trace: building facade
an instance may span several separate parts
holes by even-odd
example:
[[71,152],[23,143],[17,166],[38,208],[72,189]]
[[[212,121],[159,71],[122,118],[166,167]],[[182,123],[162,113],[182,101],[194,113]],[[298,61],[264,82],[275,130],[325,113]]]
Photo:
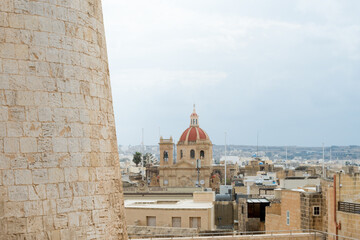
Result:
[[127,224],[130,225],[156,227],[189,228],[195,228],[203,231],[208,230],[215,230],[214,219],[215,219],[214,212],[214,204],[215,196],[214,192],[194,192],[193,199],[177,200],[168,200],[170,199],[162,200],[125,200],[125,206],[127,218]]
[[176,146],[177,158],[174,158],[174,143],[172,138],[166,139],[160,138],[160,155],[159,178],[159,183],[161,187],[192,187],[199,186],[208,188],[210,185],[210,178],[212,171],[212,164],[213,158],[212,143],[209,137],[205,131],[199,127],[199,118],[194,108],[193,112],[190,117],[190,126],[182,134]]

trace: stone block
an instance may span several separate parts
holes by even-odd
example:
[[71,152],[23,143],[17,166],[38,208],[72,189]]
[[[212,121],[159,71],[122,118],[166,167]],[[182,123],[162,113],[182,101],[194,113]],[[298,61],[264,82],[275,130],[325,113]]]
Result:
[[92,216],[94,223],[100,223],[105,221],[106,222],[108,221],[110,217],[108,209],[102,209],[100,210],[96,210],[92,211]]
[[66,183],[62,183],[58,184],[59,190],[60,198],[71,198],[73,195],[72,189],[69,183],[67,181]]
[[82,152],[91,152],[91,143],[90,138],[81,138],[81,148]]
[[94,208],[94,201],[93,196],[88,196],[86,197],[82,197],[81,200],[81,209],[84,210],[93,210]]
[[16,100],[17,105],[24,106],[30,106],[34,105],[34,99],[33,92],[27,91],[17,91]]
[[3,60],[3,65],[2,63],[3,67],[3,71],[4,73],[13,74],[17,74],[19,72],[19,68],[18,63],[16,60],[4,59]]
[[43,229],[43,217],[41,216],[37,216],[33,217],[28,217],[27,220],[27,232],[31,233],[36,232],[41,232]]
[[9,200],[12,201],[24,201],[28,200],[28,191],[27,186],[10,186],[8,187],[9,195]]
[[39,20],[39,30],[42,32],[52,32],[52,26],[51,21],[48,20],[50,19],[43,17],[39,17],[38,22]]
[[7,131],[6,123],[4,122],[0,122],[0,137],[6,137],[6,131],[7,133],[6,129]]
[[89,181],[89,172],[87,167],[81,167],[79,168],[78,169],[78,173],[79,179],[77,180],[82,181]]
[[24,125],[23,126],[24,136],[29,137],[36,137],[36,138],[40,137],[41,133],[41,123],[35,122],[26,122],[22,124]]
[[15,182],[17,185],[21,185],[32,184],[32,177],[31,170],[28,170],[22,169],[20,170],[16,170],[14,171],[15,175]]
[[[56,214],[56,200],[52,199],[48,200],[43,201],[43,209],[44,215],[48,215],[49,216]],[[51,219],[52,221],[52,216]]]
[[25,27],[25,29],[37,31],[39,30],[39,23],[38,16],[28,15],[24,15]]
[[[4,75],[0,75],[0,89],[9,89],[10,84],[9,83],[9,77]],[[1,60],[0,62],[0,73],[2,72],[1,69],[2,69]]]
[[59,192],[57,184],[47,184],[46,186],[47,198],[50,199],[55,199],[59,198]]
[[76,210],[81,209],[81,199],[77,197],[73,197],[75,198],[68,198],[58,199],[56,200],[57,206],[57,211],[59,214],[71,212],[78,211]]
[[15,57],[15,45],[11,43],[0,43],[0,57],[6,59],[14,59]]
[[19,151],[19,139],[17,138],[4,138],[4,152],[7,153],[18,153]]
[[[8,121],[8,108],[3,106],[0,106],[0,121]],[[0,102],[1,104],[1,100]]]
[[29,49],[28,45],[22,44],[17,44],[15,47],[15,55],[16,59],[20,59],[27,60],[29,59]]
[[[37,76],[44,77],[50,77],[50,67],[49,63],[45,62],[36,62],[36,72]],[[45,78],[43,80],[42,78],[42,83],[44,90],[50,91],[54,91],[56,90],[53,81],[50,81]],[[47,84],[48,83],[53,83],[53,85],[50,85],[46,86]],[[48,81],[50,82],[47,82]]]
[[71,168],[64,168],[64,170],[65,178],[67,182],[73,182],[78,180],[78,175],[77,168],[73,167]]
[[78,227],[80,226],[79,221],[80,223],[79,218],[79,214],[76,212],[72,213],[70,213],[68,214],[69,222],[69,226],[72,227]]
[[52,121],[52,112],[51,108],[47,107],[40,107],[38,113],[39,121],[44,122],[48,122]]
[[12,157],[11,158],[11,168],[14,169],[23,169],[28,167],[28,159],[26,157],[18,156],[14,156]]
[[[45,47],[37,46],[33,46],[31,45],[29,49],[29,59],[31,60],[40,61],[44,61],[46,58],[46,49]],[[38,41],[45,41],[45,39],[38,39]]]
[[17,92],[16,97],[16,104],[21,105],[21,99],[19,99],[23,96],[21,96],[24,91],[27,90],[28,85],[27,84],[26,78],[23,76],[15,75],[11,75],[9,79],[9,86],[11,89],[15,89],[22,90],[22,91]]
[[34,184],[38,184],[47,183],[49,182],[48,175],[48,170],[46,169],[34,169],[33,171],[32,169],[33,182]]
[[49,62],[53,62],[57,63],[60,62],[60,54],[58,49],[54,48],[48,48],[46,54],[46,60]]
[[68,152],[67,143],[67,139],[65,138],[54,138],[53,141],[53,151],[56,152],[60,152],[65,153],[63,152]]
[[36,107],[26,107],[26,111],[25,109],[26,115],[26,120],[29,122],[37,122],[38,120],[38,111]]
[[25,216],[24,207],[24,202],[5,202],[5,217],[16,217],[18,218],[23,217]]
[[94,198],[94,203],[95,209],[106,209],[110,207],[109,203],[109,199],[108,195],[95,195]]
[[36,138],[21,138],[20,141],[20,148],[22,153],[32,153],[37,152],[37,143]]
[[49,183],[55,183],[64,182],[64,172],[62,168],[50,168],[48,169],[49,177]]
[[26,217],[31,216],[38,216],[43,215],[43,208],[42,201],[27,201],[24,203],[24,207],[25,215]]
[[8,234],[12,234],[25,233],[27,229],[26,228],[27,221],[26,218],[8,218],[7,221],[7,232]]
[[[68,227],[68,218],[66,214],[58,214],[54,216],[54,228],[57,229],[63,229]],[[57,239],[58,238],[56,238],[53,239]],[[59,237],[58,239],[60,240],[60,239]]]
[[86,182],[73,182],[75,183],[71,183],[72,189],[73,187],[73,192],[74,196],[88,196],[89,194],[88,187],[88,183]]
[[80,152],[80,143],[79,139],[75,138],[69,138],[68,140],[69,148],[69,152],[74,153]]
[[8,122],[7,125],[7,133],[8,137],[19,137],[23,136],[23,128],[22,123],[16,122]]
[[10,158],[5,156],[5,154],[0,153],[0,170],[3,169],[9,169],[10,167]]
[[46,187],[44,184],[39,184],[37,185],[33,185],[28,187],[29,189],[29,200],[42,200],[47,198],[46,192],[47,194]]
[[[24,107],[11,107],[9,108],[8,109],[8,115],[9,121],[14,121],[21,122],[25,121],[25,111]],[[11,98],[12,98],[13,95],[11,94],[6,94],[8,99]],[[14,101],[15,103],[15,99],[14,97]]]

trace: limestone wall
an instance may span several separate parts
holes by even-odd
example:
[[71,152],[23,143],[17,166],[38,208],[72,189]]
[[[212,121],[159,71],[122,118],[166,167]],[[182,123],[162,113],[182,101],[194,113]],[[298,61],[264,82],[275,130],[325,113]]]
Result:
[[122,239],[127,238],[125,229],[122,191],[111,93],[101,4],[101,0],[0,0],[0,239]]
[[[264,240],[262,239],[271,240],[277,240],[281,239],[288,240],[320,240],[325,239],[323,235],[319,233],[282,233],[278,234],[261,234],[236,236],[226,235],[215,236],[187,237],[179,237],[159,238],[153,237],[152,240],[192,240],[196,239],[203,240],[258,240]],[[133,239],[136,240],[138,239]]]

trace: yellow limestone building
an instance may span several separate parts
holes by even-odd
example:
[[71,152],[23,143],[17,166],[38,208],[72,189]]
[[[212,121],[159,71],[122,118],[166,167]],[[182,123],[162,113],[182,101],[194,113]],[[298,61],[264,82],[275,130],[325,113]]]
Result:
[[[176,146],[177,158],[174,158],[174,144],[172,138],[166,139],[160,138],[160,156],[159,179],[160,187],[195,187],[199,182],[201,187],[209,187],[213,158],[212,143],[209,137],[205,131],[199,127],[199,117],[196,112],[195,107],[190,117],[190,125],[182,134]],[[201,162],[198,176],[197,159]]]

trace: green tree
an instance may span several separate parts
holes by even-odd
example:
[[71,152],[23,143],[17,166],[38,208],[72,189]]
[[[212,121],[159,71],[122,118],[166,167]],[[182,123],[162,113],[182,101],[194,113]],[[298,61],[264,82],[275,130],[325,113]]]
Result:
[[152,164],[156,162],[156,159],[154,155],[150,153],[147,153],[141,157],[143,157],[143,164],[145,168],[146,164]]
[[133,160],[132,161],[136,164],[136,168],[141,161],[142,159],[142,154],[140,152],[136,152],[133,156]]

